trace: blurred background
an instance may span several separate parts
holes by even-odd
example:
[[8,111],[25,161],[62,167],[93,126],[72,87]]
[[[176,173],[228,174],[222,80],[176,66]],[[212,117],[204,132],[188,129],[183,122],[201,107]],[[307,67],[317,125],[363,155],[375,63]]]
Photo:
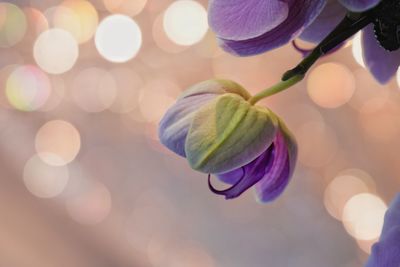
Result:
[[[256,202],[251,190],[235,200],[226,201],[208,191],[206,175],[192,171],[184,160],[166,150],[157,140],[157,123],[182,90],[195,83],[215,77],[235,80],[254,93],[277,82],[284,71],[293,67],[301,60],[301,55],[290,45],[256,57],[238,58],[221,51],[207,24],[207,1],[173,0],[14,0],[0,3],[0,267],[152,267],[249,267],[282,266],[313,267],[362,266],[379,235],[387,205],[399,190],[400,104],[399,88],[400,74],[387,85],[378,85],[364,68],[358,35],[339,51],[320,60],[301,84],[261,102],[283,117],[297,138],[299,145],[299,162],[292,181],[282,196],[275,202],[263,205]],[[300,47],[311,48],[310,44],[298,41]]]

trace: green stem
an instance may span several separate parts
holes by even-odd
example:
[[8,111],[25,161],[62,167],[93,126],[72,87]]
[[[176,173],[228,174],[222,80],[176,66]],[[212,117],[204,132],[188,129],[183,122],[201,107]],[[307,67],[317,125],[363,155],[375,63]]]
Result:
[[323,39],[318,46],[314,48],[312,52],[299,63],[295,68],[288,71],[282,76],[282,81],[269,88],[264,90],[250,98],[248,101],[252,105],[262,99],[280,92],[292,86],[302,80],[309,69],[319,58],[329,52],[361,29],[362,29],[372,22],[374,17],[371,15],[371,11],[367,11],[362,13],[356,13],[348,12],[343,19],[328,36]]
[[304,75],[300,74],[294,76],[287,80],[283,81],[280,82],[262,91],[251,97],[248,101],[249,103],[253,105],[260,100],[267,97],[280,92],[292,86],[301,81],[304,77]]

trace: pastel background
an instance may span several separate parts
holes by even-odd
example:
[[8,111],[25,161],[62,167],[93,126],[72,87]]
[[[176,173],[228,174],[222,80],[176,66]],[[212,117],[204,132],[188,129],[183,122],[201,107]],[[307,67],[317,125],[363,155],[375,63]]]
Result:
[[[240,83],[253,93],[277,82],[282,74],[301,60],[301,55],[290,45],[263,55],[249,58],[237,58],[220,50],[207,24],[207,1],[173,0],[17,0],[0,3],[0,267],[266,267],[338,267],[362,266],[368,256],[371,246],[379,236],[387,204],[399,190],[400,106],[400,74],[387,85],[380,86],[363,67],[358,35],[339,51],[320,60],[301,84],[261,102],[268,106],[284,119],[297,138],[299,146],[299,162],[292,181],[282,196],[271,204],[262,205],[254,201],[253,192],[247,192],[238,199],[226,201],[208,191],[206,175],[192,171],[183,159],[167,151],[157,140],[157,122],[182,90],[197,82],[215,77],[231,79]],[[310,44],[298,41],[300,47],[311,48]]]

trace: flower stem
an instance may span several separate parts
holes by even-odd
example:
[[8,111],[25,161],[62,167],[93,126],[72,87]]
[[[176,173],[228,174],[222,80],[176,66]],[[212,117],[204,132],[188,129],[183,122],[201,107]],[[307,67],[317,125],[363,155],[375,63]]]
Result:
[[313,49],[311,53],[307,56],[294,68],[288,71],[283,75],[282,80],[283,81],[287,80],[297,75],[302,74],[304,75],[319,58],[338,46],[359,31],[371,23],[374,19],[373,15],[371,14],[371,10],[359,13],[348,12],[339,24]]
[[294,85],[299,82],[304,78],[304,74],[300,74],[292,77],[287,80],[283,81],[280,82],[262,91],[251,97],[248,101],[251,105],[253,105],[260,100],[267,97],[280,92]]
[[341,22],[313,49],[311,53],[307,56],[294,68],[286,72],[282,77],[281,81],[273,86],[262,91],[250,98],[248,102],[253,105],[260,100],[267,97],[280,92],[292,86],[302,80],[307,72],[311,67],[319,58],[335,48],[359,31],[374,21],[373,10],[369,10],[361,13],[348,12]]

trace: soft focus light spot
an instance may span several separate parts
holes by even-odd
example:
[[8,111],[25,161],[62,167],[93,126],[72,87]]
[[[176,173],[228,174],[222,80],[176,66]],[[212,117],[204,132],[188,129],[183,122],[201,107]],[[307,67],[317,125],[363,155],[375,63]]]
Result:
[[175,102],[174,98],[159,94],[149,91],[142,90],[139,99],[139,104],[140,110],[142,114],[146,121],[151,122],[158,122],[162,117],[165,113],[168,108]]
[[96,68],[90,68],[82,71],[76,76],[73,82],[72,87],[72,94],[74,101],[79,107],[88,112],[100,112],[110,107],[114,101],[116,96],[116,83],[112,75],[108,72],[102,69]]
[[[261,88],[267,87],[277,82],[274,76],[276,67],[271,65],[270,67],[266,66],[265,68],[261,66],[262,57],[237,57],[232,55],[228,53],[223,53],[213,59],[213,66],[212,64],[214,78],[215,77],[230,79],[234,77],[236,82],[246,87],[251,93],[255,93],[257,91]],[[268,59],[272,62],[274,60]]]
[[[373,101],[382,107],[385,105],[387,100],[389,96],[390,88],[380,85],[373,77],[367,69],[359,68],[353,72],[355,77],[356,85],[356,90],[348,104],[357,111],[361,111],[363,106],[369,101]],[[379,90],[376,88],[379,87]]]
[[25,15],[21,9],[14,4],[8,3],[2,2],[4,3],[0,3],[0,47],[5,48],[10,47],[16,44],[23,39],[27,28],[27,21]]
[[91,39],[94,34],[98,24],[98,15],[96,10],[90,2],[81,0],[67,0],[62,3],[62,5],[57,8],[53,14],[54,18],[54,26],[65,30],[71,33],[79,43],[83,43]]
[[127,240],[135,249],[142,250],[146,250],[149,243],[154,237],[161,237],[165,235],[165,233],[171,232],[173,226],[176,225],[177,214],[174,206],[168,198],[164,196],[162,191],[154,189],[155,190],[147,190],[141,193],[136,199],[131,214],[126,222],[125,229],[126,229],[125,236]]
[[215,267],[214,262],[210,255],[202,248],[195,244],[188,242],[184,242],[186,243],[181,244],[174,249],[174,251],[170,251],[169,256],[167,260],[167,266],[180,267],[188,267],[186,266],[195,267]]
[[81,189],[79,193],[66,200],[66,207],[68,212],[72,219],[81,224],[88,225],[94,225],[99,223],[103,221],[109,214],[111,210],[112,204],[111,194],[105,185],[101,183],[97,182],[93,182]]
[[51,86],[52,88],[51,93],[49,97],[42,107],[38,110],[46,112],[53,110],[59,106],[63,99],[65,92],[65,83],[63,78],[59,76],[51,76],[50,79]]
[[174,2],[169,6],[165,12],[163,21],[164,29],[168,37],[174,42],[180,45],[184,45],[186,46],[195,44],[202,40],[208,30],[207,13],[205,9],[202,5],[195,1],[189,0],[179,0]]
[[[24,170],[23,177],[26,188],[34,195],[41,198],[51,198],[56,196],[60,194],[64,189],[67,184],[69,177],[68,171],[67,167],[63,166],[50,166],[43,162],[36,154],[25,164]],[[60,160],[55,155],[51,155],[54,161]]]
[[367,254],[371,254],[371,250],[373,245],[378,241],[378,238],[374,238],[376,239],[368,240],[356,240],[359,247],[359,248]]
[[400,88],[400,66],[397,71],[396,79],[397,83],[397,84]]
[[32,8],[28,7],[23,9],[27,19],[27,32],[24,38],[30,42],[33,42],[39,34],[48,29],[49,27],[48,21],[41,11],[38,10],[34,8]]
[[285,124],[290,125],[294,135],[297,136],[297,132],[301,130],[301,127],[305,124],[310,122],[314,122],[324,124],[324,120],[323,117],[317,108],[313,105],[306,104],[300,103],[295,103],[286,107],[285,106],[285,110],[282,116],[285,116]]
[[140,92],[139,97],[139,107],[142,115],[145,120],[149,122],[156,122],[160,121],[162,117],[165,113],[168,108],[176,101],[176,96],[170,95],[166,91],[169,87],[170,92],[174,90],[179,93],[179,87],[173,83],[169,81],[165,80],[155,80],[146,85]]
[[164,30],[163,23],[163,19],[164,17],[161,13],[154,21],[152,29],[152,32],[153,38],[158,47],[165,51],[169,53],[178,53],[183,51],[189,47],[185,46],[182,46],[177,44],[169,39]]
[[27,65],[19,67],[13,71],[7,80],[6,87],[6,95],[9,102],[13,107],[22,111],[32,111],[37,109],[41,107],[45,103],[48,98],[50,94],[50,82],[48,78],[41,70],[34,66]]
[[348,102],[354,93],[355,87],[355,81],[353,75],[348,68],[343,65],[335,63],[325,63],[312,70],[308,77],[307,86],[308,93],[311,99],[318,105],[325,108],[336,108]]
[[147,2],[147,0],[103,0],[105,6],[108,11],[112,13],[119,13],[124,14],[130,16],[134,16],[140,13],[144,8]]
[[[0,106],[1,108],[10,109],[14,109],[15,107],[11,105],[8,99],[7,98],[6,91],[7,85],[7,81],[10,77],[10,76],[15,70],[21,66],[22,65],[14,64],[9,64],[11,65],[6,65],[2,68],[0,70],[0,83],[2,87],[3,85],[3,91],[0,95]],[[0,59],[2,55],[0,53]],[[15,60],[19,61],[17,58]]]
[[215,37],[214,33],[211,32],[213,31],[208,31],[202,41],[202,42],[198,44],[195,48],[195,50],[196,54],[202,57],[207,58],[211,58],[216,57],[223,53],[223,50],[219,47],[217,42],[215,41]]
[[72,35],[68,32],[64,30],[60,29],[50,29],[40,34],[35,43],[33,52],[35,60],[40,67],[45,71],[52,74],[60,74],[65,72],[71,69],[74,65],[78,57],[79,52],[77,43]]
[[137,73],[130,69],[126,68],[118,68],[111,70],[110,74],[114,77],[114,79],[117,85],[117,90],[115,99],[109,109],[113,112],[118,113],[127,113],[133,110],[138,104],[138,95],[139,91],[143,86],[143,81],[141,77]]
[[105,18],[99,25],[96,32],[95,39],[96,47],[101,56],[110,61],[120,63],[128,61],[134,57],[139,51],[142,44],[142,35],[141,30],[136,22],[128,16],[122,15],[112,15]]
[[303,148],[299,150],[299,161],[307,166],[314,167],[321,167],[329,163],[334,157],[337,151],[337,138],[332,130],[326,125],[322,122],[315,121],[313,122],[309,122],[304,124],[296,131],[298,143],[300,148]]
[[363,51],[361,39],[361,32],[358,32],[355,36],[352,41],[352,52],[353,56],[356,61],[360,66],[365,67],[365,65],[363,57]]
[[334,178],[329,184],[325,190],[324,197],[324,203],[326,208],[330,215],[339,220],[343,219],[342,218],[342,213],[345,206],[348,200],[355,195],[369,192],[369,188],[364,182],[363,180],[355,176],[347,175],[341,175]]
[[[36,134],[35,143],[36,150],[42,160],[48,164],[52,165],[57,166],[63,165],[69,163],[76,157],[79,152],[81,144],[79,132],[73,125],[68,122],[60,120],[54,120],[48,122],[42,126]],[[54,161],[52,157],[48,157],[49,154],[55,155],[61,160]]]
[[368,191],[371,193],[375,193],[376,191],[376,184],[372,176],[365,171],[357,168],[348,168],[350,169],[345,169],[339,172],[338,176],[351,176],[356,177],[359,179],[361,179],[368,188]]
[[383,225],[384,219],[384,215],[387,209],[386,205],[378,196],[371,194],[367,193],[363,193],[354,196],[346,203],[343,212],[342,218],[343,224],[346,230],[350,235],[359,240],[371,240],[376,238],[380,235]]
[[380,142],[385,142],[389,143],[393,140],[397,140],[398,136],[400,132],[400,123],[398,117],[400,113],[400,109],[397,103],[393,99],[387,98],[382,99],[378,98],[373,98],[375,99],[370,100],[363,105],[360,111],[359,117],[361,126],[365,132],[365,134],[372,140]]

